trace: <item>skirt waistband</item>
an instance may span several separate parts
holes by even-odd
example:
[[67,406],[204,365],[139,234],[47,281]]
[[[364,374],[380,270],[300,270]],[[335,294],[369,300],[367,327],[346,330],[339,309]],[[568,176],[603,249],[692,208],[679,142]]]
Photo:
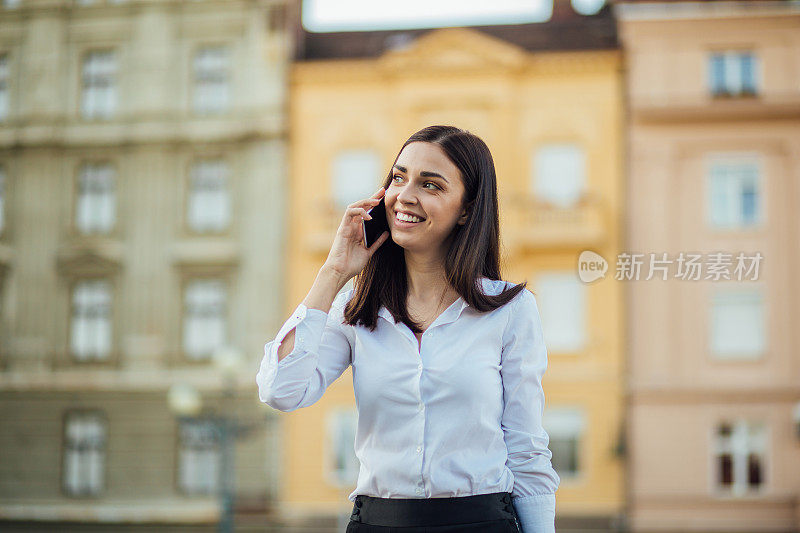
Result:
[[511,493],[504,492],[445,498],[380,498],[362,495],[357,495],[350,519],[354,521],[377,526],[404,527],[416,527],[463,524],[502,519],[516,519],[516,513],[512,505]]

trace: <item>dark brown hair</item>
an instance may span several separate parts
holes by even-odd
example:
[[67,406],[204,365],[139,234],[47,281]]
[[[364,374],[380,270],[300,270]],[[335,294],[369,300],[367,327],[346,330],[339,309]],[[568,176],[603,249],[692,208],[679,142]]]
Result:
[[[382,187],[386,188],[391,184],[392,169],[404,147],[413,142],[436,143],[460,171],[465,191],[462,207],[468,207],[468,219],[463,225],[457,223],[449,239],[450,245],[445,257],[445,274],[448,282],[470,306],[481,312],[491,311],[509,302],[526,286],[527,282],[510,286],[497,295],[484,294],[479,283],[481,276],[500,281],[499,219],[496,174],[492,156],[486,144],[477,136],[463,129],[446,125],[435,125],[424,128],[413,134],[400,149]],[[351,325],[361,324],[372,330],[376,328],[380,306],[384,304],[398,322],[404,322],[413,332],[422,333],[422,327],[410,318],[406,306],[408,286],[404,250],[389,237],[376,251],[354,280],[354,293],[344,310],[344,322]]]

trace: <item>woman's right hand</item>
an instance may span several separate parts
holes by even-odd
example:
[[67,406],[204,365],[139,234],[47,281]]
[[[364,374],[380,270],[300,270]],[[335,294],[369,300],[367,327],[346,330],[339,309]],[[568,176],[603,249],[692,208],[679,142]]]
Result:
[[344,279],[348,280],[361,272],[370,258],[389,236],[389,232],[385,231],[368,249],[365,245],[362,224],[362,220],[368,220],[372,218],[367,211],[378,204],[385,193],[385,189],[382,187],[368,198],[350,204],[347,208],[338,229],[332,246],[324,266],[329,268]]

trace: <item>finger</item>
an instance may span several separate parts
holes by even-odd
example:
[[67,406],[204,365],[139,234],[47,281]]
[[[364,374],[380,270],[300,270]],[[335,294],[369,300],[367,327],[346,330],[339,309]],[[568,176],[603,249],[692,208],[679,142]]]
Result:
[[368,253],[372,254],[387,240],[389,235],[389,231],[384,231],[378,239],[374,242],[372,246],[368,248]]
[[366,218],[367,220],[372,219],[372,216],[367,213],[366,209],[358,207],[347,208],[347,216],[351,219],[356,216],[362,216],[362,218]]
[[380,197],[375,198],[373,194],[373,197],[368,198],[360,200],[349,205],[348,204],[348,208],[352,208],[364,206],[372,206],[376,205],[381,201]]

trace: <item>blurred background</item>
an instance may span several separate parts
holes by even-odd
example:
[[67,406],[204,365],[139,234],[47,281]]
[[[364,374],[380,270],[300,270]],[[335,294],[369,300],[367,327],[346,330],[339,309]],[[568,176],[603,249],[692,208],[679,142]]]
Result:
[[549,359],[544,420],[561,484],[557,494],[558,531],[800,532],[800,280],[800,12],[797,1],[712,1],[496,0],[492,2],[315,0],[4,0],[0,9],[0,531],[345,531],[359,466],[353,451],[356,412],[349,368],[315,406],[284,414],[259,402],[255,379],[264,348],[308,291],[329,249],[346,204],[374,193],[407,137],[429,124],[453,124],[479,135],[491,149],[498,172],[504,279],[528,282],[540,307]]

